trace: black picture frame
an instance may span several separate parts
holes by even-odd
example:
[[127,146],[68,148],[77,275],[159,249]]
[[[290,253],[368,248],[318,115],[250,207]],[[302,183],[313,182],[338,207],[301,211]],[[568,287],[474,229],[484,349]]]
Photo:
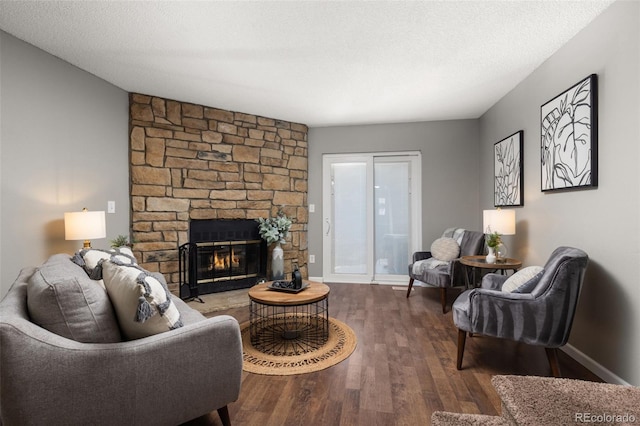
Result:
[[598,184],[598,151],[597,74],[592,74],[571,87],[541,106],[541,188],[542,192],[551,191],[584,188],[595,188]]
[[501,207],[524,206],[524,185],[523,162],[523,149],[524,131],[520,130],[498,142],[494,143],[494,203],[495,207]]

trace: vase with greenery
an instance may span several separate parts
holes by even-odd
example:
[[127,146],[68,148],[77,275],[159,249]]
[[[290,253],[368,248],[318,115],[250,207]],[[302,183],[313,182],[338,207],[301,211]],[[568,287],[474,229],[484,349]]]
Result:
[[284,258],[283,251],[281,247],[287,237],[293,221],[287,217],[280,209],[276,216],[265,219],[261,218],[255,219],[258,223],[260,236],[269,244],[276,243],[272,255],[272,280],[278,280],[284,279]]
[[496,263],[496,251],[502,243],[501,237],[498,232],[493,232],[485,235],[487,236],[485,238],[489,253],[486,258],[487,263]]

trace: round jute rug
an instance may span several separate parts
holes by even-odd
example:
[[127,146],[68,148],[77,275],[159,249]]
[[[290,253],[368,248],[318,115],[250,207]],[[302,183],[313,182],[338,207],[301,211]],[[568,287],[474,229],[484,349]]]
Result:
[[292,375],[309,373],[322,370],[337,364],[349,357],[356,347],[357,343],[356,335],[348,325],[334,318],[329,318],[329,336],[327,342],[318,349],[304,354],[279,356],[266,354],[257,350],[251,345],[249,331],[249,321],[241,324],[241,330],[243,349],[243,370],[248,372],[265,375]]

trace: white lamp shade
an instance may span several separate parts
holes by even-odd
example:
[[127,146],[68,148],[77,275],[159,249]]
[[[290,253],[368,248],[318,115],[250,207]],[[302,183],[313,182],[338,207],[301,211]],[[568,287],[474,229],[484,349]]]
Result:
[[64,213],[65,231],[65,240],[86,240],[104,238],[106,237],[105,211],[82,211],[80,212],[70,212]]
[[485,232],[496,232],[502,235],[515,235],[516,227],[515,210],[508,210],[499,209],[495,210],[483,210],[483,225]]

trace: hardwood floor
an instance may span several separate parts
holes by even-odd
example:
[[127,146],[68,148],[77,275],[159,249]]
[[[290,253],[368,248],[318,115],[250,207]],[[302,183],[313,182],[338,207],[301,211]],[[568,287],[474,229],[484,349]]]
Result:
[[[440,410],[496,415],[500,413],[500,402],[490,382],[492,375],[507,374],[551,376],[544,348],[479,336],[467,338],[462,371],[456,369],[457,332],[450,311],[442,315],[438,289],[416,288],[410,297],[406,299],[406,290],[394,290],[391,286],[371,285],[330,284],[329,315],[347,323],[356,333],[359,343],[353,354],[340,364],[319,372],[294,376],[265,376],[243,372],[241,393],[238,400],[228,406],[233,426],[252,425],[429,425],[432,411]],[[602,381],[561,351],[559,357],[563,377],[595,381]],[[218,415],[214,413],[192,421],[189,425],[221,425]],[[241,323],[248,320],[248,308],[237,308],[223,313],[235,316]],[[448,292],[448,309],[459,293],[456,289]]]

